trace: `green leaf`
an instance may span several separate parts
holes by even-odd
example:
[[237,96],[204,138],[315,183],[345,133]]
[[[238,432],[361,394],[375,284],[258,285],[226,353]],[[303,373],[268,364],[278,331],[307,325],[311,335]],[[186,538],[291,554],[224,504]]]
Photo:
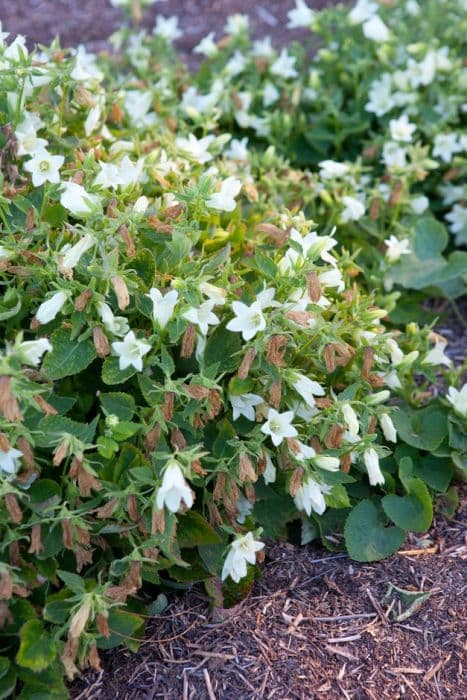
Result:
[[433,455],[426,455],[414,460],[413,475],[420,478],[429,486],[437,491],[444,492],[448,487],[453,477],[454,470],[452,462],[449,458],[440,458]]
[[[0,678],[0,700],[3,700],[12,696],[16,686],[17,680],[17,675],[13,668],[8,668],[2,675]],[[0,658],[8,661],[4,656]]]
[[198,513],[194,511],[188,511],[186,514],[178,517],[177,535],[178,543],[181,548],[186,548],[195,547],[201,545],[207,545],[219,543],[222,539],[207,520]]
[[154,279],[156,267],[154,257],[149,249],[142,249],[132,261],[131,266],[136,272],[139,279],[143,281],[144,285],[148,288],[152,286]]
[[236,369],[240,365],[241,359],[239,353],[242,347],[240,334],[229,331],[223,326],[217,326],[208,338],[204,355],[204,362],[206,367],[218,363],[223,372],[230,372]]
[[135,374],[136,374],[136,369],[132,366],[130,366],[124,370],[120,370],[119,365],[119,358],[110,356],[105,359],[105,360],[102,366],[102,379],[105,384],[109,385],[120,384],[125,382]]
[[169,602],[167,596],[161,592],[157,597],[152,603],[147,606],[147,614],[151,616],[157,616],[161,614],[168,606]]
[[415,254],[419,260],[424,261],[432,259],[444,250],[449,240],[449,236],[445,226],[431,216],[427,216],[420,219],[415,227],[414,234],[413,249]]
[[391,583],[385,595],[381,600],[381,604],[390,604],[393,592],[395,592],[397,597],[404,608],[400,613],[401,606],[399,604],[399,613],[393,608],[391,611],[392,618],[397,622],[405,621],[419,610],[424,602],[432,595],[432,591],[413,591],[400,588]]
[[57,574],[60,578],[71,591],[77,595],[84,594],[86,590],[84,579],[78,575],[71,572],[64,571],[58,569]]
[[57,645],[51,636],[45,632],[43,625],[39,620],[30,620],[23,625],[20,630],[20,646],[16,656],[16,661],[19,665],[30,669],[35,672],[43,670],[50,666],[56,657],[57,653]]
[[399,496],[392,494],[383,497],[382,502],[383,509],[388,517],[399,527],[407,531],[424,532],[430,527],[433,515],[431,498],[426,485],[419,478],[411,478],[409,493],[404,496]]
[[286,525],[295,515],[297,511],[295,504],[288,494],[284,493],[278,493],[272,488],[259,483],[257,489],[257,498],[254,508],[253,515],[256,520],[262,524],[264,537],[278,538],[285,535]]
[[122,421],[131,420],[136,409],[136,405],[133,397],[128,394],[121,392],[100,393],[100,401],[104,412],[108,415],[116,415]]
[[431,406],[418,410],[412,411],[400,409],[392,417],[400,439],[404,441],[409,445],[416,448],[432,452],[438,447],[446,436],[448,431],[447,424],[447,414],[440,409]]
[[0,656],[0,679],[6,675],[10,668],[11,664],[8,658],[4,657],[5,656]]
[[257,266],[259,270],[265,277],[270,279],[275,280],[277,275],[277,267],[272,258],[265,255],[258,250],[257,250],[255,254],[255,261]]
[[139,639],[142,635],[144,625],[144,621],[139,615],[120,609],[114,608],[109,611],[108,623],[111,633],[109,639],[102,636],[97,637],[97,646],[101,649],[111,649],[123,644],[133,651],[137,651],[140,643]]
[[91,364],[97,355],[93,342],[90,339],[79,342],[71,337],[70,331],[62,329],[58,329],[52,335],[50,339],[52,346],[52,350],[48,352],[42,364],[42,371],[49,379],[56,380],[68,376],[78,374]]
[[398,527],[385,527],[381,519],[380,513],[372,501],[365,499],[360,502],[351,512],[347,519],[344,531],[345,541],[350,557],[355,560],[365,562],[381,560],[387,557],[398,549],[405,539],[405,531]]
[[446,517],[450,518],[454,517],[459,507],[460,500],[459,499],[458,489],[454,486],[451,486],[446,493],[441,495],[437,500],[437,509],[440,513]]
[[66,434],[72,435],[85,443],[92,443],[96,429],[98,420],[98,416],[89,424],[77,422],[67,417],[58,415],[43,417],[37,425],[37,430],[35,440],[37,446],[42,447],[50,447],[54,446],[61,435]]

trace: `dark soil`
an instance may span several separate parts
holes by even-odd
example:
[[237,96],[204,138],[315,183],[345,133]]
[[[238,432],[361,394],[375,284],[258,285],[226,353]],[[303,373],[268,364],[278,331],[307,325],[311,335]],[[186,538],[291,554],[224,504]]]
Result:
[[[286,543],[270,547],[261,580],[254,587],[252,594],[233,610],[212,609],[199,586],[172,601],[165,613],[149,622],[146,638],[136,655],[124,650],[103,653],[102,672],[89,672],[72,687],[73,700],[188,700],[192,699],[245,700],[253,699],[308,700],[312,698],[385,699],[407,698],[419,700],[467,697],[467,684],[463,675],[466,635],[465,560],[467,551],[462,511],[455,520],[437,519],[430,533],[421,540],[412,537],[401,551],[382,563],[356,564],[342,554],[332,554],[312,545],[300,548]],[[414,591],[431,591],[431,597],[408,619],[398,622],[392,616],[400,610],[397,600],[381,603],[390,583]]]
[[[49,43],[56,35],[60,35],[62,46],[67,47],[81,43],[96,51],[104,48],[107,37],[121,25],[123,16],[120,10],[111,6],[109,0],[0,0],[0,17],[6,30],[13,34],[22,33],[32,42]],[[155,16],[159,14],[166,16],[177,15],[184,35],[175,45],[186,54],[210,31],[215,31],[217,40],[221,37],[227,14],[245,13],[250,16],[253,32],[258,36],[269,34],[277,45],[308,35],[306,30],[292,32],[286,28],[287,12],[294,4],[292,0],[258,0],[253,3],[249,0],[166,0],[149,7],[144,14],[144,24],[149,28],[153,27]],[[314,9],[319,9],[328,4],[335,4],[334,0],[313,0],[307,4]]]

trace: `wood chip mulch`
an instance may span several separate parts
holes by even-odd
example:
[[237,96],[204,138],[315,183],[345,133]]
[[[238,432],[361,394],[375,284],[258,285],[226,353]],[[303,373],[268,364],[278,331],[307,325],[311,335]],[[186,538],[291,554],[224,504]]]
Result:
[[[437,519],[431,531],[423,539],[410,537],[403,550],[382,563],[366,564],[353,563],[343,554],[332,554],[315,546],[299,547],[288,544],[270,546],[262,576],[249,597],[232,610],[212,610],[200,586],[173,600],[164,613],[150,622],[144,642],[136,654],[122,649],[103,654],[101,673],[89,672],[72,685],[73,700],[206,700],[248,700],[253,699],[298,700],[339,698],[372,700],[406,698],[421,700],[467,697],[467,685],[463,673],[466,645],[465,563],[467,550],[464,510],[453,520]],[[381,602],[390,583],[407,590],[432,592],[417,612],[401,622],[394,621],[393,614],[400,612],[400,601]]]

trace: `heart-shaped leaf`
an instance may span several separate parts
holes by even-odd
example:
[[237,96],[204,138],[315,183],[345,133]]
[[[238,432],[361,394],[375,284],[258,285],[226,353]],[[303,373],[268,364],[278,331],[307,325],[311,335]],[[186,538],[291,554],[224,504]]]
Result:
[[401,546],[405,537],[405,531],[398,527],[385,527],[379,511],[372,501],[364,499],[351,512],[347,519],[344,531],[346,546],[352,559],[365,562],[381,560],[393,553]]

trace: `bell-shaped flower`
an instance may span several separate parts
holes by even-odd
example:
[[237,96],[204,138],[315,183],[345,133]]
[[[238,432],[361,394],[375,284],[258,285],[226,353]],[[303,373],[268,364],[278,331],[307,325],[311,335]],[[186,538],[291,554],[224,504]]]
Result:
[[242,186],[241,181],[231,175],[221,183],[220,190],[209,197],[206,202],[207,207],[221,211],[231,212],[235,209],[236,205],[235,197],[239,194]]
[[434,347],[430,350],[422,361],[422,364],[439,365],[444,365],[451,368],[452,361],[445,353],[447,342],[439,342],[439,341],[435,343]]
[[248,341],[255,337],[257,333],[266,328],[266,321],[262,311],[262,307],[260,302],[256,301],[249,306],[241,302],[232,302],[232,308],[235,314],[235,318],[228,322],[226,328],[233,332],[240,332],[244,340]]
[[237,420],[241,415],[251,421],[255,421],[255,407],[265,402],[264,399],[255,394],[248,393],[241,395],[230,395],[229,399],[232,406],[233,416],[233,420]]
[[21,451],[11,447],[7,450],[0,449],[0,472],[3,472],[9,475],[14,475],[18,470],[20,465],[19,461],[23,454]]
[[406,255],[411,253],[411,247],[410,242],[407,238],[402,239],[398,239],[396,236],[392,235],[387,239],[383,242],[386,244],[386,251],[385,255],[387,259],[391,264],[398,261],[402,255]]
[[379,420],[382,431],[387,441],[395,443],[397,442],[397,432],[393,422],[389,414],[385,413],[381,415]]
[[317,467],[327,471],[335,472],[339,471],[340,467],[340,460],[336,457],[319,453],[314,457],[313,462]]
[[150,298],[153,303],[153,317],[161,329],[165,328],[167,324],[173,316],[174,310],[179,298],[178,292],[175,290],[170,290],[164,295],[156,288],[151,288],[149,293],[145,295]]
[[304,0],[295,0],[296,4],[295,8],[294,8],[287,13],[288,19],[287,27],[290,29],[302,28],[303,27],[310,28],[315,16],[315,12],[305,4]]
[[143,358],[151,349],[151,345],[143,341],[136,338],[134,331],[129,331],[125,336],[123,341],[117,341],[112,343],[112,347],[119,359],[119,369],[122,371],[131,366],[138,371],[142,371],[143,367]]
[[263,433],[270,436],[273,443],[276,447],[282,443],[284,439],[289,438],[296,437],[298,433],[296,429],[292,424],[294,417],[294,411],[287,411],[280,414],[275,408],[270,408],[267,415],[267,421],[262,425],[261,430]]
[[298,76],[298,73],[295,67],[296,58],[288,53],[287,49],[283,48],[282,49],[278,57],[273,63],[270,68],[271,74],[286,79],[294,78]]
[[220,306],[225,304],[227,296],[227,290],[220,287],[214,285],[208,282],[203,282],[199,284],[199,290],[212,302],[217,306]]
[[266,484],[273,483],[276,481],[277,470],[269,454],[265,452],[266,467],[263,473],[263,478]]
[[378,15],[375,15],[363,23],[363,32],[365,37],[373,41],[381,43],[389,41],[391,35],[388,27]]
[[365,213],[365,207],[363,203],[358,199],[354,197],[348,196],[342,196],[342,202],[345,207],[341,214],[341,218],[342,222],[346,223],[350,221],[356,221],[363,217]]
[[203,138],[199,139],[193,134],[189,134],[188,138],[182,137],[176,138],[175,143],[177,147],[188,155],[197,162],[203,164],[213,159],[212,155],[208,149],[209,147],[215,139],[215,136],[209,135]]
[[319,383],[304,376],[299,373],[294,373],[293,387],[306,404],[311,408],[315,406],[315,401],[314,396],[324,396],[325,392],[324,388]]
[[358,418],[352,406],[348,402],[344,402],[341,407],[341,409],[344,419],[346,425],[350,433],[354,435],[358,435],[360,428]]
[[230,548],[223,567],[221,579],[225,580],[229,575],[236,584],[247,575],[247,563],[254,565],[256,561],[256,553],[264,548],[264,543],[255,540],[252,533],[248,532],[246,535],[237,537],[231,544]]
[[90,234],[86,234],[75,244],[63,251],[63,256],[61,260],[61,267],[67,270],[73,269],[78,263],[83,254],[89,250],[95,243],[94,237]]
[[450,386],[447,393],[446,397],[447,399],[454,409],[454,411],[464,418],[467,418],[467,383],[462,386],[461,390],[458,390],[454,387]]
[[84,217],[91,213],[100,204],[100,200],[98,196],[87,192],[84,187],[76,183],[70,181],[62,184],[62,190],[60,198],[61,204],[72,214],[77,217]]
[[114,315],[110,307],[105,302],[99,302],[97,306],[102,322],[106,330],[110,333],[118,337],[121,337],[127,334],[129,330],[129,325],[127,319],[124,317]]
[[56,155],[51,155],[46,149],[39,149],[24,165],[24,169],[31,173],[32,182],[35,187],[39,187],[46,182],[56,184],[60,182],[60,175],[59,170],[62,166],[65,160],[64,156]]
[[41,324],[45,324],[53,320],[61,310],[68,298],[68,293],[62,290],[60,290],[40,305],[35,316],[36,320]]
[[381,471],[379,463],[379,458],[377,453],[375,449],[370,447],[365,450],[363,456],[364,462],[368,475],[370,485],[375,486],[379,484],[384,484],[385,480],[384,476]]
[[185,479],[179,463],[175,458],[170,458],[165,467],[161,486],[158,490],[156,498],[156,502],[157,508],[161,510],[165,507],[169,510],[174,513],[178,512],[183,501],[187,508],[191,508],[193,504],[193,494]]
[[198,326],[200,332],[204,337],[208,334],[209,326],[218,325],[220,321],[216,314],[213,313],[214,301],[208,300],[200,305],[199,307],[192,307],[183,314],[183,318]]
[[22,342],[19,346],[19,350],[21,355],[22,361],[26,364],[38,367],[44,353],[52,350],[52,346],[47,338],[41,338],[36,340]]
[[329,490],[314,479],[309,476],[301,484],[294,498],[295,504],[298,510],[303,511],[310,517],[312,511],[320,515],[322,515],[326,509],[326,503],[323,494]]

